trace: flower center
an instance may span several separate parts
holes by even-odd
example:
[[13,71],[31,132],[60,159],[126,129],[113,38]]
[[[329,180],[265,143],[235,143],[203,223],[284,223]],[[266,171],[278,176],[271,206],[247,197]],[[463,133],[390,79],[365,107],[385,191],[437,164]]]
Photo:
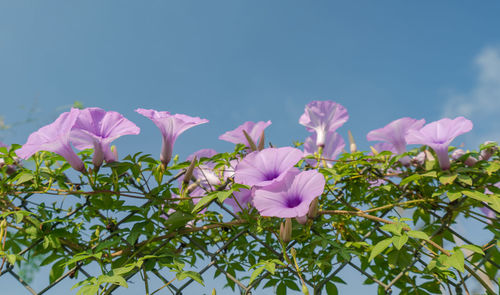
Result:
[[266,181],[273,180],[279,176],[281,174],[277,171],[273,170],[274,171],[269,171],[264,174],[264,177]]
[[298,206],[301,202],[301,200],[300,196],[298,196],[292,195],[287,198],[286,205],[289,208],[294,208]]

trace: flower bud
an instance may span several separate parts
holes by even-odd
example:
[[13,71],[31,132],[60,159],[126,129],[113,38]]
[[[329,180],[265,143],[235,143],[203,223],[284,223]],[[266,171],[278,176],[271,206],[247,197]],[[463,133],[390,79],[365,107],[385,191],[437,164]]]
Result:
[[188,186],[186,185],[190,182],[193,175],[193,172],[197,162],[197,158],[198,157],[194,156],[190,164],[190,165],[186,171],[182,182],[183,183],[183,187]]
[[257,151],[257,147],[255,143],[249,135],[244,129],[243,131],[244,135],[247,140],[250,147],[251,151]]
[[348,137],[350,145],[350,151],[351,153],[355,153],[357,151],[357,147],[351,132],[349,129],[348,133]]
[[461,149],[456,149],[452,152],[451,156],[453,160],[457,160],[464,155],[465,155],[465,151]]
[[425,152],[421,152],[418,154],[412,160],[413,164],[419,166],[424,165],[426,159],[426,155]]
[[318,205],[318,198],[316,198],[311,202],[307,216],[312,219],[315,219],[318,215],[319,208]]
[[295,219],[298,223],[303,225],[307,223],[308,218],[307,215],[303,215],[305,216],[297,217]]
[[257,150],[260,151],[264,149],[265,143],[265,139],[264,130],[263,130],[260,137]]
[[286,218],[285,223],[281,223],[280,228],[280,237],[282,241],[286,244],[291,241],[292,229],[292,221],[290,218]]
[[[493,146],[482,150],[480,153],[479,159],[482,160],[487,161],[497,150],[498,152],[498,148],[497,146]],[[483,143],[483,145],[487,145],[489,144],[496,143],[492,141],[487,141]]]
[[476,158],[472,157],[468,157],[465,161],[464,163],[468,166],[470,167],[474,166],[477,162],[478,160]]

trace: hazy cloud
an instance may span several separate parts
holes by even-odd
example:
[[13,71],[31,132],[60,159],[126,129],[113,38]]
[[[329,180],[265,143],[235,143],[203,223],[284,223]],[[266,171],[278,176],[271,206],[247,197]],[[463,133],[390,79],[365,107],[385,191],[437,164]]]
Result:
[[458,116],[464,116],[473,121],[474,128],[467,140],[469,144],[477,145],[486,140],[500,141],[500,47],[486,47],[479,53],[475,59],[475,64],[478,70],[477,80],[474,86],[469,92],[460,94],[454,94],[449,97],[444,107],[443,116],[452,118]]

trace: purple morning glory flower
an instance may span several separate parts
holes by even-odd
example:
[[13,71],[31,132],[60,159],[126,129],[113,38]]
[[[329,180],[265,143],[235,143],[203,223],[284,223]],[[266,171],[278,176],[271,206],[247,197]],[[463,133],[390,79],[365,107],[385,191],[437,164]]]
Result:
[[140,128],[117,112],[111,111],[106,112],[104,109],[94,107],[81,110],[70,136],[71,141],[76,148],[81,150],[90,148],[94,149],[93,163],[97,168],[101,165],[103,161],[110,162],[117,160],[115,155],[111,150],[110,143],[123,135],[136,135],[140,133]]
[[315,170],[307,170],[299,173],[295,171],[289,171],[282,181],[276,182],[270,185],[255,191],[253,201],[254,206],[262,216],[271,216],[283,218],[300,218],[307,215],[311,203],[314,199],[322,194],[325,186],[325,180],[323,175]]
[[[224,200],[224,204],[225,203],[229,205],[233,208],[233,212],[236,213],[241,212],[241,208],[245,209],[246,208],[248,207],[248,204],[251,204],[252,198],[252,191],[249,189],[240,189],[240,191],[234,191],[233,194],[234,198],[233,197],[229,197]],[[238,202],[238,204],[234,199],[235,198],[236,198]]]
[[303,156],[303,152],[295,148],[289,147],[284,147],[282,148],[268,148],[263,150],[250,153],[236,166],[235,175],[235,182],[247,185],[260,187],[268,185],[276,181],[280,181],[284,176]]
[[446,170],[450,168],[450,162],[448,154],[448,147],[455,137],[470,131],[472,129],[473,125],[471,121],[463,117],[458,117],[454,119],[445,118],[438,121],[435,121],[424,126],[419,130],[410,130],[406,138],[407,143],[412,144],[420,144],[429,146],[434,150],[438,158],[441,169]]
[[192,117],[182,114],[175,114],[173,115],[165,111],[158,111],[150,109],[144,109],[140,108],[135,111],[152,120],[154,123],[160,130],[162,134],[162,148],[160,156],[161,162],[166,166],[169,162],[172,156],[173,148],[175,141],[179,135],[188,129],[195,126],[209,122],[208,120],[197,117]]
[[271,121],[263,122],[265,121],[260,121],[256,123],[251,121],[247,121],[233,130],[225,133],[220,136],[219,135],[219,139],[230,142],[236,144],[244,144],[248,147],[250,147],[250,144],[247,139],[243,132],[244,130],[249,136],[255,145],[259,144],[260,137],[263,131],[270,125],[271,125]]
[[[213,185],[219,185],[220,183],[219,177],[215,174],[213,170],[215,166],[215,163],[209,162],[205,162],[194,169],[193,176],[201,181],[201,185],[205,187],[210,187]],[[187,160],[190,161],[196,156],[198,159],[203,158],[210,158],[216,155],[218,153],[212,149],[202,149],[188,156]]]
[[[328,160],[334,160],[343,150],[345,146],[345,143],[343,139],[338,133],[334,132],[327,132],[325,144],[322,153],[321,157],[325,159],[327,167],[332,167],[332,162]],[[317,134],[313,134],[305,140],[304,145],[304,155],[311,155],[318,151],[318,146],[316,145],[317,139]],[[306,159],[307,163],[313,166],[317,166],[317,160],[313,159]],[[323,164],[321,160],[320,164]]]
[[48,151],[56,153],[65,158],[74,169],[78,171],[84,171],[84,164],[71,147],[70,142],[70,133],[77,120],[80,110],[72,108],[70,112],[64,112],[52,123],[41,128],[30,135],[26,143],[19,149],[16,152],[20,158],[27,159],[37,152],[40,151]]
[[0,147],[7,147],[7,145],[6,145],[0,141]]
[[330,101],[313,101],[306,105],[304,114],[300,117],[299,122],[302,125],[306,126],[307,130],[311,132],[316,132],[316,145],[320,147],[324,147],[326,138],[326,133],[329,131],[334,132],[347,121],[349,117],[346,109],[340,104]]
[[421,128],[425,124],[425,120],[418,120],[411,118],[405,117],[393,121],[384,127],[379,129],[373,130],[368,133],[366,137],[368,141],[380,141],[387,142],[393,145],[398,155],[406,152],[406,142],[405,138],[410,130],[417,130]]

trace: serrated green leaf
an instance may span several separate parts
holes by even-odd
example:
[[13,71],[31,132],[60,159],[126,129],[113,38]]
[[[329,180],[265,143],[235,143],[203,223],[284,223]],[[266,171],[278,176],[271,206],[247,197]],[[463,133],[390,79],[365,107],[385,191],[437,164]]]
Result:
[[380,254],[383,251],[393,242],[392,238],[388,238],[379,242],[372,248],[371,253],[369,259],[369,261],[373,260],[373,258]]

